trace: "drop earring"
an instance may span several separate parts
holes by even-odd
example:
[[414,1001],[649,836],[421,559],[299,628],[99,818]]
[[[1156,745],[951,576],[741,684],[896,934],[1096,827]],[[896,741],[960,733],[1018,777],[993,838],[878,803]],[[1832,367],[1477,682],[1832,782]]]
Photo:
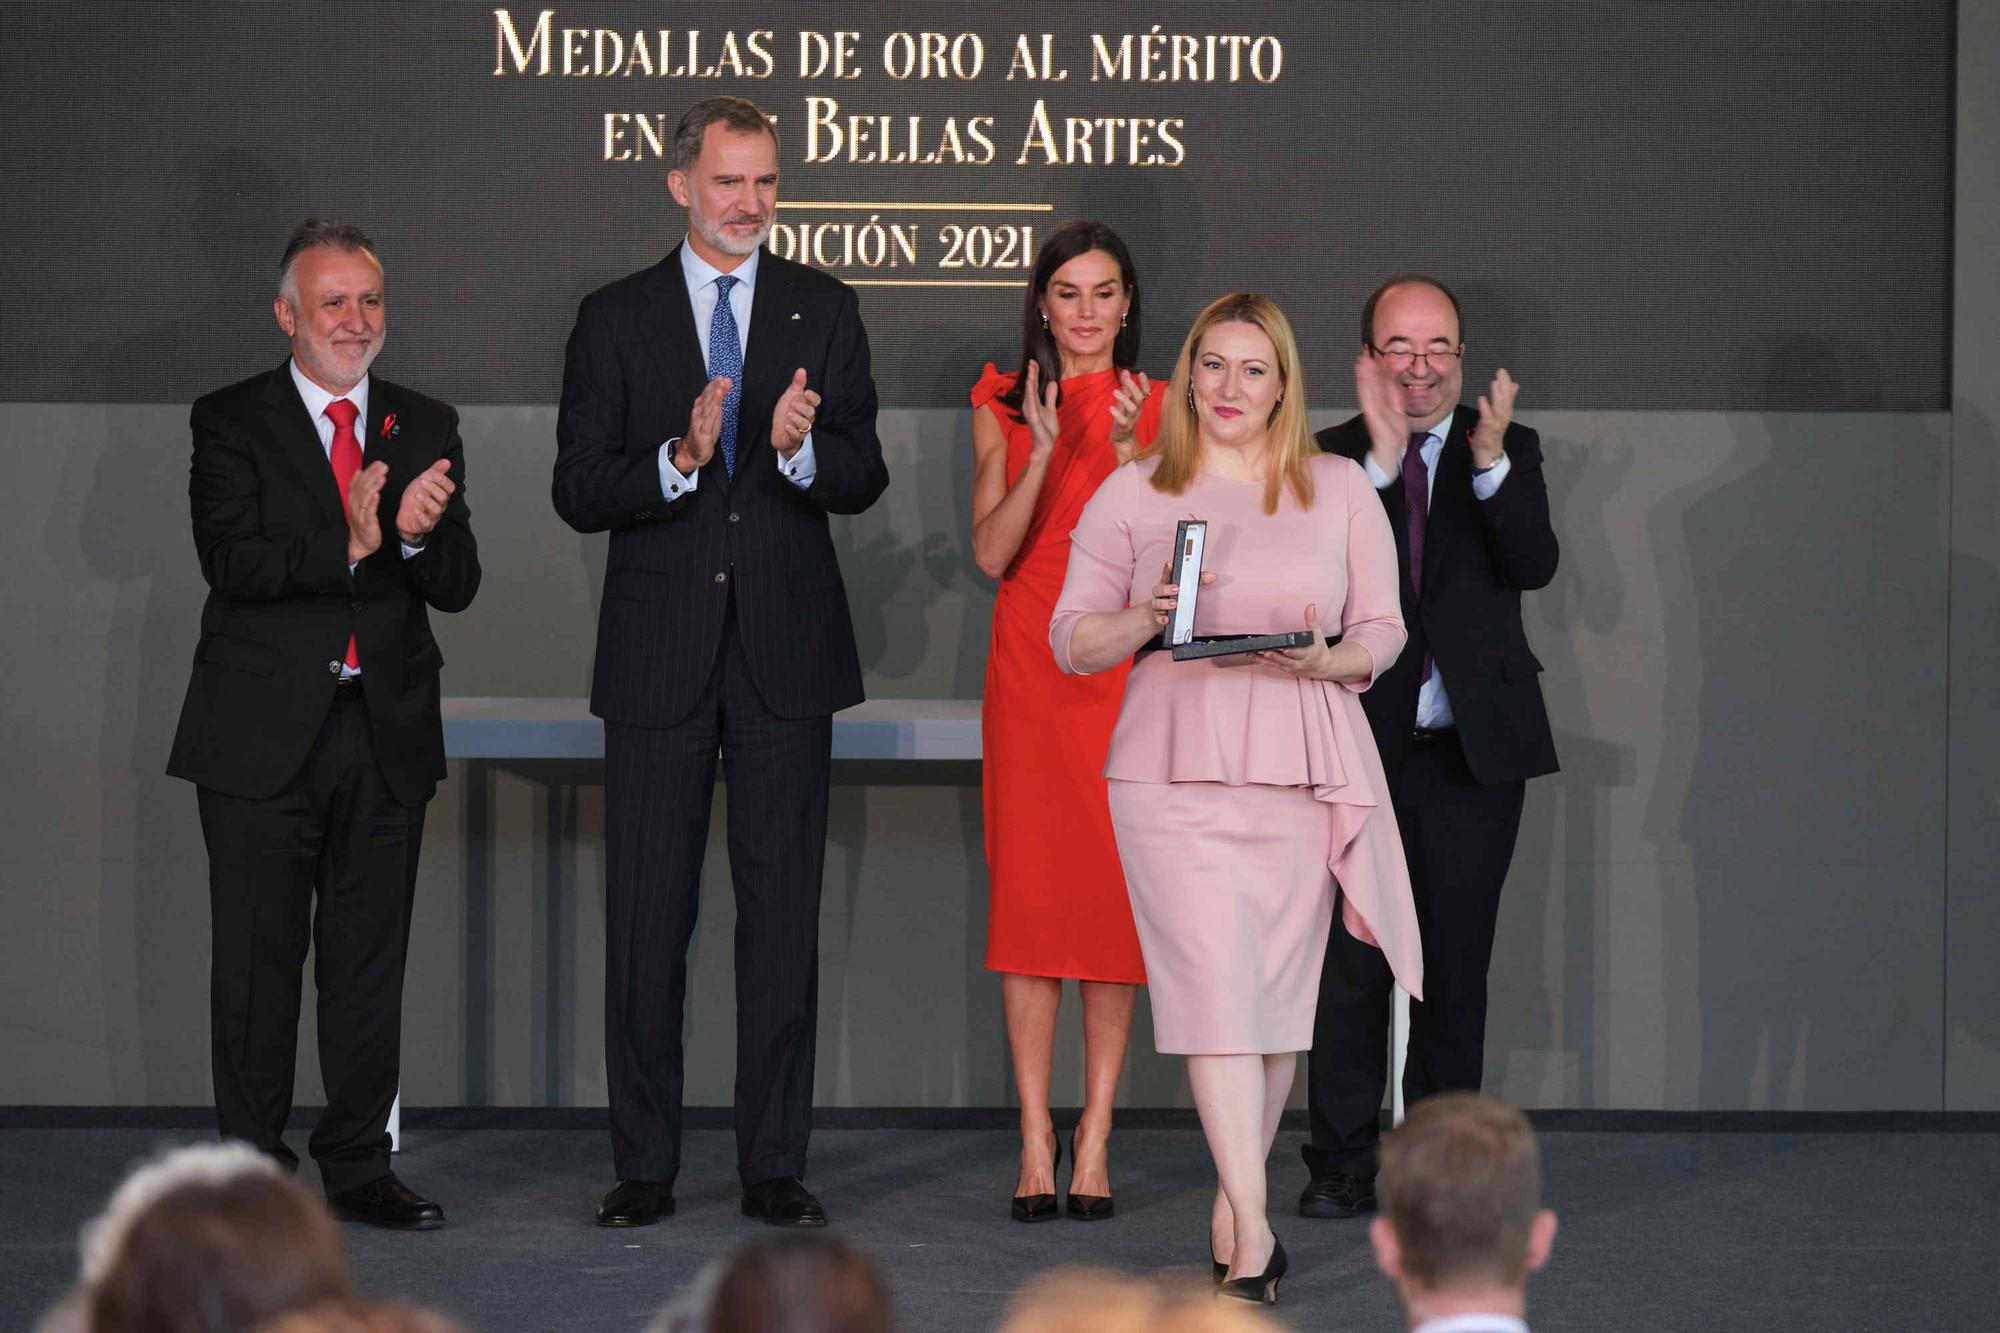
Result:
[[1128,316],[1126,312],[1121,312],[1120,323],[1121,330],[1128,327]]
[[1195,400],[1191,386],[1189,386],[1186,395],[1188,411],[1192,414],[1196,412]]
[[1048,317],[1044,311],[1041,316],[1041,321],[1042,327],[1045,332],[1049,330],[1050,324]]

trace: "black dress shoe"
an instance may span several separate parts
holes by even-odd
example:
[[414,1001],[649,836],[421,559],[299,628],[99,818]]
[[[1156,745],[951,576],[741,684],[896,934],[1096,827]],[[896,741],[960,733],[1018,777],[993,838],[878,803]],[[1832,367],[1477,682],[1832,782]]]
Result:
[[442,1227],[446,1221],[440,1205],[409,1190],[393,1173],[387,1173],[361,1185],[327,1194],[330,1208],[341,1219],[395,1230],[424,1230]]
[[[1018,1196],[1013,1196],[1010,1207],[1010,1215],[1016,1222],[1031,1223],[1053,1220],[1059,1216],[1058,1200],[1055,1192]],[[1062,1159],[1062,1147],[1060,1139],[1052,1134],[1052,1178]]]
[[670,1186],[664,1183],[636,1180],[621,1180],[603,1199],[596,1212],[597,1225],[607,1227],[639,1227],[653,1224],[663,1217],[675,1214],[675,1202]]
[[1302,1216],[1317,1218],[1349,1218],[1360,1212],[1377,1210],[1377,1200],[1374,1179],[1351,1176],[1338,1172],[1312,1178],[1299,1197],[1299,1211]]
[[[1065,1207],[1068,1216],[1073,1219],[1086,1221],[1105,1220],[1114,1216],[1114,1198],[1108,1194],[1102,1196],[1076,1193],[1072,1190],[1067,1196]],[[1075,1133],[1073,1129],[1071,1143],[1071,1154],[1073,1163],[1077,1160],[1075,1152]]]
[[759,1218],[773,1225],[799,1227],[822,1227],[827,1225],[828,1218],[821,1204],[798,1177],[787,1176],[759,1182],[746,1188],[742,1200],[741,1211],[746,1216]]
[[1261,1275],[1221,1281],[1216,1290],[1217,1297],[1233,1299],[1260,1304],[1275,1304],[1278,1283],[1288,1270],[1288,1260],[1281,1242],[1274,1236],[1273,1252],[1266,1269]]

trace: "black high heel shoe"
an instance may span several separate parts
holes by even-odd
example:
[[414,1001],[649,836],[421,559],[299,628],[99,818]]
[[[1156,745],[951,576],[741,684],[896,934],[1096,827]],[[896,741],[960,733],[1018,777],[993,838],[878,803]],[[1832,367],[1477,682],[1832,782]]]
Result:
[[[1053,1220],[1059,1216],[1057,1195],[1051,1192],[1020,1196],[1014,1196],[1011,1201],[1010,1215],[1016,1222],[1031,1223]],[[1051,1137],[1054,1142],[1052,1169],[1052,1180],[1062,1158],[1062,1140],[1052,1132]]]
[[1229,1265],[1215,1258],[1213,1243],[1211,1243],[1211,1258],[1213,1274],[1212,1283],[1213,1287],[1220,1288],[1226,1277]]
[[[1074,1219],[1088,1221],[1110,1219],[1114,1214],[1114,1198],[1109,1195],[1098,1195],[1078,1194],[1072,1190],[1067,1196],[1066,1209],[1068,1216]],[[1071,1154],[1073,1163],[1079,1161],[1075,1149],[1075,1132],[1073,1128],[1071,1140]]]
[[1221,1281],[1217,1288],[1217,1296],[1258,1304],[1275,1305],[1278,1282],[1288,1272],[1288,1261],[1281,1242],[1274,1236],[1273,1252],[1267,1268],[1261,1275]]

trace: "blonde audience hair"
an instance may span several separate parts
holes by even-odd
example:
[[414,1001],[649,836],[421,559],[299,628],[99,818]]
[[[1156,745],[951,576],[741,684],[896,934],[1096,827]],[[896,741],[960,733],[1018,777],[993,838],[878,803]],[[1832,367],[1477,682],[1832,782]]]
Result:
[[1276,352],[1281,397],[1267,425],[1268,472],[1263,505],[1265,514],[1276,513],[1282,486],[1289,488],[1301,509],[1310,508],[1315,496],[1309,461],[1320,453],[1307,423],[1307,399],[1302,366],[1292,328],[1282,311],[1270,300],[1254,293],[1232,293],[1215,300],[1198,315],[1180,350],[1167,391],[1157,436],[1147,456],[1159,459],[1150,481],[1156,490],[1177,496],[1185,492],[1199,471],[1199,428],[1191,403],[1192,368],[1204,335],[1219,324],[1239,322],[1256,326],[1270,339]]
[[461,1333],[459,1326],[449,1319],[434,1312],[406,1305],[348,1300],[324,1303],[282,1315],[258,1326],[257,1333]]
[[216,1331],[246,1329],[284,1312],[351,1295],[349,1265],[339,1233],[326,1208],[272,1161],[239,1142],[178,1148],[133,1172],[114,1193],[103,1213],[85,1227],[82,1237],[80,1303],[87,1328],[131,1333]]
[[1479,1094],[1461,1092],[1437,1095],[1418,1102],[1382,1142],[1377,1187],[1382,1214],[1394,1232],[1406,1278],[1429,1291],[1484,1284],[1525,1285],[1530,1234],[1541,1205],[1540,1155],[1532,1128],[1521,1111]]
[[1092,1269],[1058,1270],[1031,1281],[1010,1300],[998,1333],[1274,1333],[1281,1326],[1239,1302],[1218,1302],[1205,1282],[1172,1283]]

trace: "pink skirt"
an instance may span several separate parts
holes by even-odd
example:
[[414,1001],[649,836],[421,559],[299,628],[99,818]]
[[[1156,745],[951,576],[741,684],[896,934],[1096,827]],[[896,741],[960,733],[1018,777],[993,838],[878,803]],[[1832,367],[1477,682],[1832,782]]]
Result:
[[1272,1054],[1310,1049],[1321,974],[1337,891],[1329,863],[1334,828],[1328,806],[1315,798],[1313,788],[1195,782],[1149,783],[1113,779],[1108,782],[1110,810],[1146,969],[1157,1050],[1166,1054]]

